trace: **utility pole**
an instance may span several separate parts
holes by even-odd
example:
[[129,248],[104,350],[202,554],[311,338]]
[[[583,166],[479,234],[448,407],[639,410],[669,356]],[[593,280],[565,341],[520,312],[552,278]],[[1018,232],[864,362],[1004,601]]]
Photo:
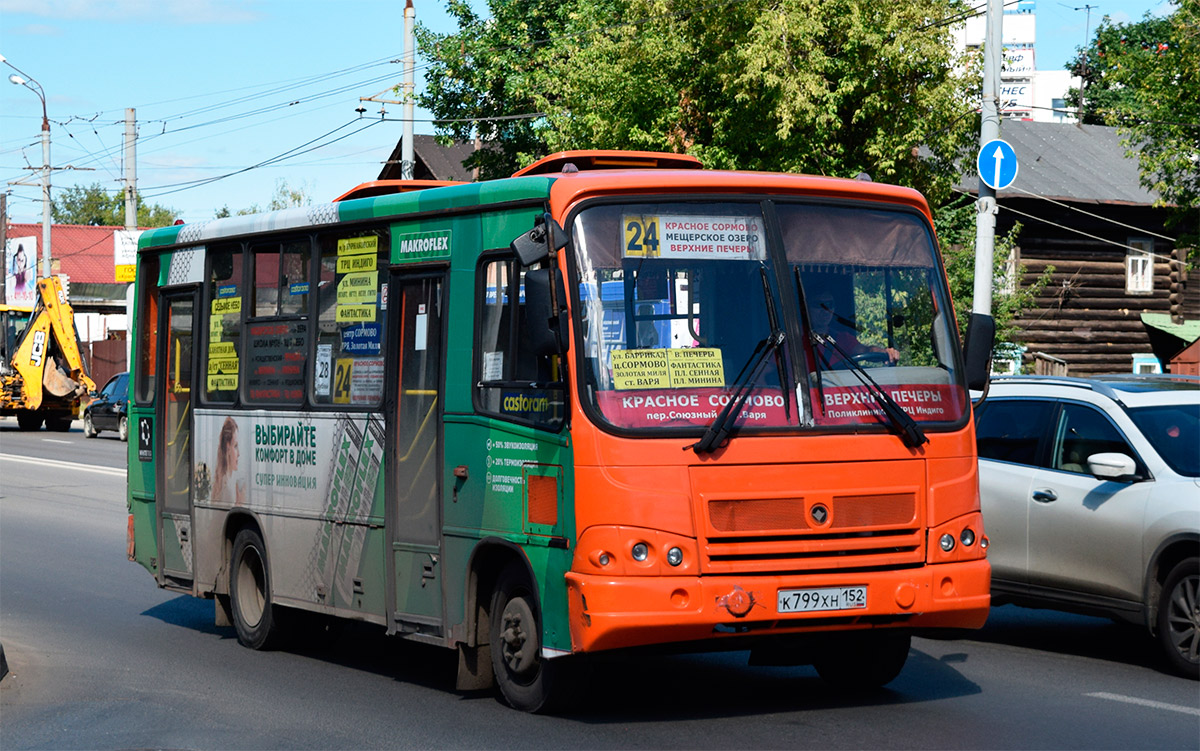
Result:
[[414,37],[415,11],[412,0],[406,0],[404,15],[404,41],[403,64],[404,68],[403,87],[403,115],[401,161],[401,180],[412,180],[414,171],[413,125],[414,111],[414,97],[415,41]]
[[7,192],[0,192],[0,278],[0,304],[5,304],[6,302],[8,271],[7,252]]
[[137,215],[136,171],[136,121],[134,108],[127,108],[125,112],[125,139],[124,156],[125,178],[124,194],[125,202],[125,224],[124,228],[128,231],[136,231],[138,226]]
[[[125,207],[125,218],[124,229],[129,233],[134,233],[138,230],[137,211],[136,172],[136,116],[134,108],[127,108],[125,120],[125,138],[124,161],[125,183],[124,187]],[[126,370],[132,365],[131,348],[133,336],[134,304],[134,284],[129,284],[126,291],[125,311],[126,315]]]
[[[979,142],[980,147],[998,138],[1000,129],[999,92],[1002,52],[1002,30],[1003,0],[987,0],[987,12],[984,48],[984,68],[982,86],[981,127]],[[992,289],[995,225],[997,212],[996,191],[985,184],[981,175],[978,188],[976,250],[974,275],[973,312],[992,315]]]

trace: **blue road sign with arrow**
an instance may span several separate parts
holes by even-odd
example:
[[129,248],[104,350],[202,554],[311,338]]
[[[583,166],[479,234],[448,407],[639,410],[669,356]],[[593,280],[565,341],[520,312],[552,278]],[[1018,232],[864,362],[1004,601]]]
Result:
[[981,180],[989,187],[995,190],[1002,190],[1012,185],[1017,175],[1018,169],[1018,161],[1013,147],[1002,139],[993,139],[982,146],[977,157],[977,170]]

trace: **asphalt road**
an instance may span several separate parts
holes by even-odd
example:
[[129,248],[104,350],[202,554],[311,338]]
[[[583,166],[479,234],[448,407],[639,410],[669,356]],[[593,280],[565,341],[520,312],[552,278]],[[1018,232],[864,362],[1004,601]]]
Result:
[[0,422],[0,637],[12,672],[0,682],[0,749],[564,748],[681,749],[912,748],[1196,749],[1200,744],[1200,692],[1196,683],[1163,673],[1153,645],[1141,631],[1102,620],[1008,607],[996,608],[985,629],[956,639],[916,638],[905,672],[884,691],[866,698],[833,694],[811,668],[749,668],[745,653],[693,656],[620,656],[597,664],[578,711],[561,717],[528,716],[505,708],[489,694],[463,694],[453,691],[455,661],[450,652],[385,637],[372,629],[349,626],[332,644],[258,653],[239,647],[231,629],[213,626],[213,604],[156,589],[151,575],[125,558],[125,482],[122,473],[126,445],[112,438],[85,440],[79,428],[64,434],[18,432],[11,420]]

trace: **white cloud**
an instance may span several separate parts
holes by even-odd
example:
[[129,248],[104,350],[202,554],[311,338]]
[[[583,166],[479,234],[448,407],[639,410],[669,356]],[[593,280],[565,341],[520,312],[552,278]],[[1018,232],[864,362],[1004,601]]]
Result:
[[236,24],[256,22],[264,16],[255,8],[260,3],[244,0],[0,0],[0,12],[8,14],[24,14],[53,19],[102,19],[132,23],[151,22],[160,23],[164,21],[180,24]]
[[28,24],[19,27],[8,29],[7,33],[14,35],[25,36],[39,36],[43,37],[62,36],[63,30],[58,26],[47,24]]

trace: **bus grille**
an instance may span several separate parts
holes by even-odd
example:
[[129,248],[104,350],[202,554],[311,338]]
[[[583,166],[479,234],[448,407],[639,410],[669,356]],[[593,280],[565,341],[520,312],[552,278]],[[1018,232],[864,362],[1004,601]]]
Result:
[[925,559],[923,467],[919,462],[880,462],[869,468],[858,465],[858,472],[848,477],[846,466],[812,465],[796,470],[761,469],[756,487],[738,487],[733,474],[719,473],[707,468],[692,470],[693,485],[704,521],[702,540],[701,570],[709,574],[762,573],[792,573],[835,570],[893,568],[921,565]]

